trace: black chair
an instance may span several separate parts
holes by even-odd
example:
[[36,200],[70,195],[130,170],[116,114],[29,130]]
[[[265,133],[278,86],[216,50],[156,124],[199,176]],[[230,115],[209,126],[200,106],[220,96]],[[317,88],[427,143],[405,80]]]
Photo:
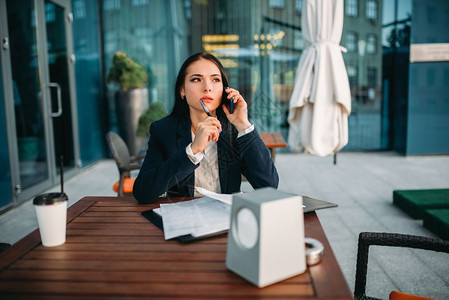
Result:
[[[354,294],[355,299],[378,299],[366,296],[366,283],[369,248],[372,245],[378,246],[405,247],[449,253],[449,241],[444,240],[411,235],[391,233],[363,232],[359,234],[356,270],[356,276]],[[426,299],[420,297],[401,293],[399,292],[391,292],[396,294],[397,299]],[[390,299],[394,298],[390,293]],[[402,294],[403,296],[397,296],[397,294]]]
[[121,137],[114,132],[110,131],[106,135],[106,139],[110,150],[112,154],[118,168],[119,172],[119,177],[117,195],[121,196],[132,193],[132,187],[134,180],[130,178],[130,171],[140,169],[142,160],[145,156],[130,156],[130,154],[127,146]]
[[0,243],[0,252],[1,252],[10,247],[12,245],[8,243]]

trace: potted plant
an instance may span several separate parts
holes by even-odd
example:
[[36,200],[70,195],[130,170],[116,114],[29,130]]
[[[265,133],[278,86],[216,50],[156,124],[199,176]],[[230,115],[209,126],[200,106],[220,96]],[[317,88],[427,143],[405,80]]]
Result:
[[144,88],[147,84],[149,80],[149,76],[144,66],[143,66],[131,58],[124,52],[119,51],[114,54],[113,59],[113,64],[108,73],[107,78],[107,83],[115,83],[120,85],[121,91],[125,92],[134,89]]
[[149,128],[152,122],[156,121],[166,116],[167,114],[164,106],[161,102],[155,101],[149,107],[140,117],[138,121],[138,127],[136,133],[137,136],[143,138],[147,139],[149,136]]
[[144,66],[135,61],[122,51],[119,51],[114,54],[112,61],[113,63],[107,75],[107,83],[115,83],[120,87],[115,94],[115,101],[117,117],[117,121],[120,134],[127,144],[131,155],[135,155],[140,151],[142,146],[140,142],[136,137],[135,133],[137,128],[139,116],[148,108],[148,90],[146,87],[149,80],[149,76]]

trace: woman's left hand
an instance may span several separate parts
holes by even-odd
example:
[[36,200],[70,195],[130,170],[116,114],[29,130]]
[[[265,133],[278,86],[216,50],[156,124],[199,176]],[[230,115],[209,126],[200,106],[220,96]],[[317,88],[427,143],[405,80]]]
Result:
[[[237,90],[228,87],[224,90],[228,94],[227,97],[228,101],[233,97],[234,105],[234,110],[231,115],[228,108],[224,103],[222,106],[225,113],[228,119],[236,128],[239,131],[245,130],[247,128],[251,125],[248,119],[248,114],[247,103]],[[227,101],[223,101],[226,103]]]

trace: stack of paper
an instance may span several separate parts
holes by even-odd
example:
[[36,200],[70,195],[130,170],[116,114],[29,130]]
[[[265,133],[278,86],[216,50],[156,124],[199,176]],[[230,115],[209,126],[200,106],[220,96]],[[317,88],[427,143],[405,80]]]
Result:
[[[161,216],[164,230],[165,240],[190,234],[194,237],[199,237],[213,233],[217,233],[229,230],[230,226],[230,218],[232,201],[233,195],[229,194],[218,194],[196,186],[196,190],[205,197],[188,201],[169,204],[161,204],[160,208],[152,210]],[[319,209],[328,208],[337,206],[337,204],[303,196],[303,209],[305,213]]]
[[232,200],[232,195],[214,193],[210,191],[201,188],[197,188],[198,192],[206,196],[205,197],[188,201],[169,204],[161,204],[159,209],[153,210],[162,216],[164,231],[164,236],[166,240],[180,236],[190,234],[195,237],[227,230],[230,228],[230,216]]

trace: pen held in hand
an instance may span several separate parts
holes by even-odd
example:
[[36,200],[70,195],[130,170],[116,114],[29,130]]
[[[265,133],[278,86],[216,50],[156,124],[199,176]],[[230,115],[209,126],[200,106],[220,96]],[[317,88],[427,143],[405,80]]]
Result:
[[209,111],[201,99],[200,102],[203,109],[206,113],[208,116],[212,116]]

